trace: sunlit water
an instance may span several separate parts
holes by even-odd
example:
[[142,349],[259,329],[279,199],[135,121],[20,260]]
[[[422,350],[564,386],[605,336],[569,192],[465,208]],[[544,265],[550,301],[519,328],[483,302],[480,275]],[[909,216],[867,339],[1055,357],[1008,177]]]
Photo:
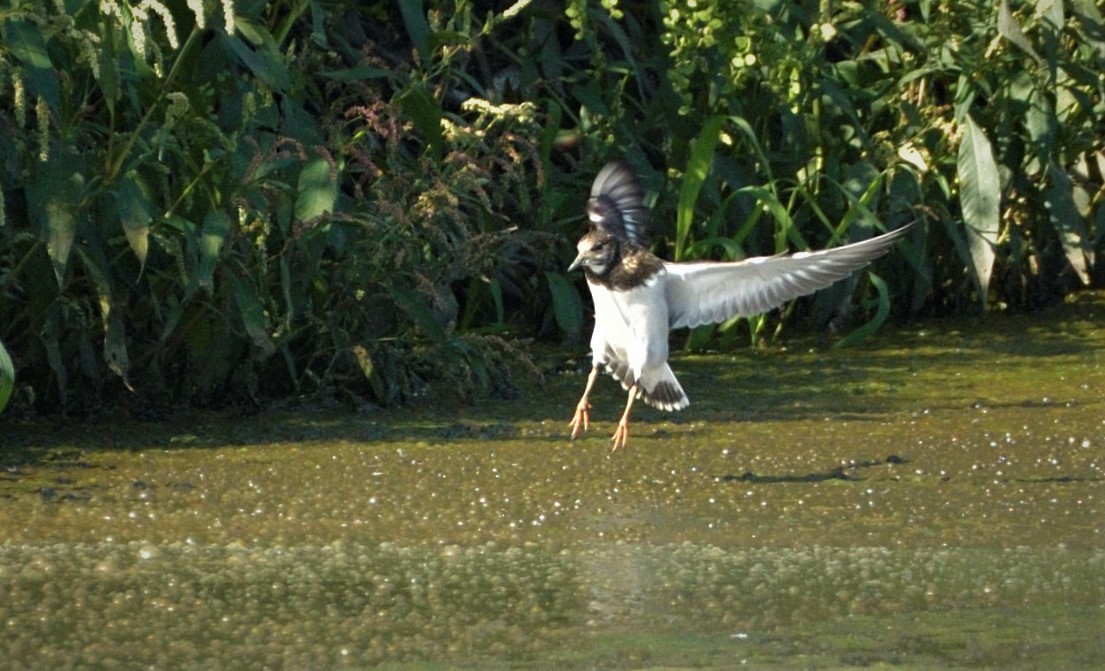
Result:
[[565,432],[584,375],[554,374],[516,401],[487,401],[460,407],[446,403],[362,415],[304,410],[251,417],[183,415],[158,424],[22,422],[0,425],[0,669],[430,668],[1098,668],[1105,657],[1105,400],[1105,308],[1092,296],[1049,316],[992,319],[984,325],[940,324],[890,334],[848,351],[807,348],[679,358],[676,365],[693,405],[676,417],[641,408],[634,417],[628,449],[611,456],[606,443],[625,398],[609,379],[596,391],[591,433],[573,444]]

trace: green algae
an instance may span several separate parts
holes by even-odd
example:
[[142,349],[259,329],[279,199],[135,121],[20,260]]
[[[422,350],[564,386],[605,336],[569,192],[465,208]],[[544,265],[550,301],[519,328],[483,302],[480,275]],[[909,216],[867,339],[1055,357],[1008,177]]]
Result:
[[583,384],[583,374],[553,373],[514,402],[485,400],[464,407],[437,401],[359,415],[323,409],[273,412],[254,417],[186,413],[157,424],[6,422],[0,457],[0,651],[11,668],[733,668],[949,668],[1092,668],[1105,652],[1099,634],[1105,621],[1105,483],[1105,300],[1091,293],[1049,315],[928,324],[884,334],[851,350],[824,349],[798,340],[773,350],[678,356],[675,366],[693,403],[680,415],[636,410],[628,449],[611,455],[607,441],[625,396],[609,379],[595,389],[592,431],[573,443],[566,422]]

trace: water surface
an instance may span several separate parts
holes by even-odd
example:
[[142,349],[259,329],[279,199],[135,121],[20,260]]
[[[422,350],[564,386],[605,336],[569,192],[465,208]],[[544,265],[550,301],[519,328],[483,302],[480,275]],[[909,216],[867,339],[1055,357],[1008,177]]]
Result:
[[1105,509],[1105,299],[1089,294],[1044,315],[936,323],[886,333],[851,350],[834,350],[799,340],[764,351],[679,356],[675,366],[693,404],[677,416],[642,408],[635,414],[628,449],[610,455],[607,442],[625,398],[615,383],[604,378],[594,395],[593,428],[582,440],[567,440],[567,422],[585,380],[582,373],[549,373],[543,385],[523,383],[523,398],[457,405],[432,394],[411,408],[363,413],[304,409],[255,415],[182,413],[163,422],[138,424],[119,418],[90,423],[4,420],[0,480],[0,656],[10,668],[581,668],[1095,668],[1105,656]]

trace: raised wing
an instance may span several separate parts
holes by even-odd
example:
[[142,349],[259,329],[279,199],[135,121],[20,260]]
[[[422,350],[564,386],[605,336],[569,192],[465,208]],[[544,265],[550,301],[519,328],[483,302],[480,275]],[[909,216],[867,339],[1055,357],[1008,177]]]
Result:
[[618,237],[624,238],[644,247],[646,243],[647,211],[643,203],[643,191],[632,168],[623,161],[606,164],[593,181],[587,212],[592,225]]
[[751,316],[765,312],[787,301],[822,289],[846,277],[882,255],[909,230],[909,226],[863,241],[832,249],[766,257],[756,257],[732,263],[665,263],[667,274],[665,278],[671,328],[691,327],[724,321],[735,316]]

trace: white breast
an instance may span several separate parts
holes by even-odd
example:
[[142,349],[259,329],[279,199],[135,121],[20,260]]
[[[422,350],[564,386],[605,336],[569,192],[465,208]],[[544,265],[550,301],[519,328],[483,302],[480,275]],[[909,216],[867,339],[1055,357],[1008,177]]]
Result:
[[613,291],[600,285],[589,283],[595,307],[595,329],[591,341],[594,363],[607,363],[610,356],[629,367],[638,378],[645,369],[665,363],[668,355],[669,312],[664,287],[665,271],[651,278],[640,287],[626,291]]

